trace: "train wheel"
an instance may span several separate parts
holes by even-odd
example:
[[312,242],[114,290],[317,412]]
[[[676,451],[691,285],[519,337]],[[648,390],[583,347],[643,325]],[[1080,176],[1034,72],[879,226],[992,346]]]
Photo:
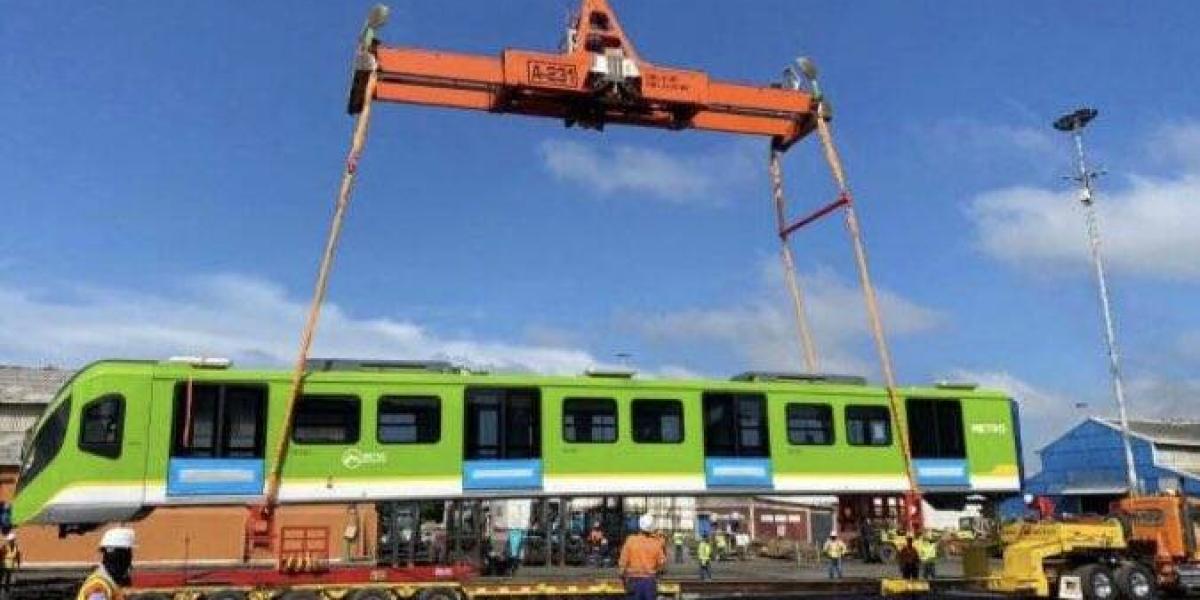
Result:
[[1156,581],[1153,573],[1146,567],[1140,564],[1132,562],[1124,562],[1114,573],[1116,584],[1123,597],[1129,600],[1146,600],[1157,597]]
[[1088,600],[1114,600],[1118,594],[1118,590],[1111,571],[1102,565],[1092,564],[1077,568],[1073,573],[1079,576],[1084,598]]

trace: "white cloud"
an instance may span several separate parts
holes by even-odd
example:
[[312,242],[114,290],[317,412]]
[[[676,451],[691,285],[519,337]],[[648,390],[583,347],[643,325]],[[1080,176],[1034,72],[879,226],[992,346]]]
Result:
[[749,174],[766,167],[752,163],[743,145],[735,143],[720,153],[676,156],[654,148],[620,145],[611,148],[569,140],[547,140],[540,145],[540,153],[545,167],[559,180],[575,183],[598,195],[609,196],[619,193],[627,193],[674,203],[716,204],[724,200],[731,184],[745,182]]
[[[223,356],[255,364],[290,365],[297,351],[299,335],[308,301],[289,297],[281,287],[258,278],[235,275],[218,275],[191,278],[178,288],[153,291],[112,288],[51,289],[39,293],[0,284],[0,363],[78,365],[101,357],[162,358],[173,355]],[[447,359],[479,368],[571,374],[599,364],[587,351],[559,345],[524,344],[441,336],[411,321],[382,317],[366,318],[353,317],[331,302],[324,309],[312,354],[325,357]]]
[[[1177,280],[1200,280],[1200,235],[1196,235],[1193,224],[1200,221],[1200,122],[1186,121],[1161,128],[1150,137],[1149,154],[1183,168],[1170,178],[1131,174],[1124,180],[1102,179],[1096,201],[1106,262],[1115,269],[1134,275]],[[1064,186],[1058,189],[1016,186],[982,192],[971,201],[967,214],[975,226],[978,244],[988,254],[1006,263],[1043,272],[1047,269],[1083,265],[1089,258],[1086,227],[1077,191]]]
[[[1200,235],[1196,234],[1194,223],[1200,222],[1200,173],[1190,173],[1171,179],[1134,177],[1129,185],[1110,192],[1102,190],[1097,199],[1104,258],[1113,268],[1130,274],[1180,280],[1200,280]],[[971,204],[968,214],[976,227],[979,245],[988,254],[1009,264],[1038,270],[1083,264],[1089,260],[1085,221],[1075,192],[1025,187],[1012,187],[979,194]]]
[[[728,347],[753,369],[798,370],[802,362],[791,304],[783,288],[778,266],[766,270],[767,282],[763,289],[754,294],[758,299],[719,308],[698,308],[647,314],[624,314],[620,320],[622,325],[653,343],[690,346],[700,342],[714,342]],[[872,354],[863,354],[861,346],[870,331],[860,289],[825,270],[801,277],[801,285],[805,296],[807,318],[812,325],[821,371],[860,374],[877,373]],[[930,330],[940,325],[945,318],[937,311],[916,304],[889,291],[880,291],[880,301],[888,333],[894,335],[914,334]]]
[[1182,121],[1161,126],[1148,142],[1147,148],[1150,155],[1164,162],[1182,165],[1191,169],[1200,169],[1200,121]]

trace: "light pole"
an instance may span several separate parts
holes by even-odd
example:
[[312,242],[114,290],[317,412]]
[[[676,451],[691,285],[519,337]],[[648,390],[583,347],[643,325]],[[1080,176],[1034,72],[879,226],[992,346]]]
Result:
[[1084,208],[1087,225],[1091,255],[1095,270],[1105,330],[1105,338],[1113,389],[1118,407],[1129,492],[1133,496],[1141,492],[1136,472],[1130,437],[1123,382],[1104,265],[1100,250],[1100,238],[1094,204],[1093,183],[1098,173],[1088,169],[1082,141],[1082,130],[1097,116],[1098,110],[1090,108],[1082,108],[1059,117],[1053,124],[1055,129],[1071,134],[1074,140],[1078,164],[1078,174],[1071,179],[1080,184],[1080,201]]

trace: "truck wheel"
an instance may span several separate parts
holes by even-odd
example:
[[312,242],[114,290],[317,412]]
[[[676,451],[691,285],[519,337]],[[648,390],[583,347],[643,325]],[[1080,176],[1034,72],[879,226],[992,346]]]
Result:
[[1124,598],[1131,600],[1144,600],[1155,598],[1157,594],[1155,575],[1146,567],[1138,563],[1126,562],[1117,569],[1114,575],[1117,587]]
[[1079,576],[1084,598],[1088,600],[1114,600],[1118,594],[1118,590],[1111,571],[1102,565],[1092,564],[1077,568],[1073,573]]

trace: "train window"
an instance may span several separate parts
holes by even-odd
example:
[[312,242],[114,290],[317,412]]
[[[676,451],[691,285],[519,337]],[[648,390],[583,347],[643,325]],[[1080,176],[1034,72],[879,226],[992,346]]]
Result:
[[303,395],[297,403],[291,440],[299,444],[353,444],[358,442],[360,434],[360,399],[354,396],[344,395]]
[[380,443],[397,444],[428,444],[437,443],[440,438],[440,398],[429,396],[385,396],[380,398],[378,408],[377,438]]
[[117,458],[121,455],[125,399],[120,394],[109,394],[100,397],[84,405],[81,416],[80,435],[78,445],[82,451],[108,458]]
[[468,388],[465,395],[466,422],[465,457],[469,459],[527,459],[540,457],[540,391],[533,388]]
[[262,458],[264,453],[267,386],[246,384],[222,384],[181,382],[176,385],[172,451],[172,456],[183,458]]
[[891,428],[890,413],[887,407],[875,406],[846,406],[845,415],[848,443],[852,445],[869,446],[891,446]]
[[964,441],[961,403],[957,400],[914,399],[906,400],[906,409],[912,456],[916,458],[966,458],[966,453]]
[[705,393],[703,397],[705,420],[705,455],[712,457],[765,457],[769,455],[768,435],[765,410],[765,397],[761,394]]
[[568,442],[591,443],[610,443],[617,441],[617,403],[611,398],[565,398],[563,405],[563,439]]
[[638,443],[681,443],[684,439],[683,413],[682,402],[677,400],[637,399],[632,401],[632,428],[633,440]]
[[17,484],[18,493],[32,481],[47,467],[60,450],[65,440],[70,417],[71,405],[71,397],[67,396],[45,421],[35,435],[32,442],[26,451]]
[[789,403],[786,408],[786,413],[789,443],[796,445],[830,445],[834,443],[834,434],[832,410],[830,406],[819,404],[811,404]]

